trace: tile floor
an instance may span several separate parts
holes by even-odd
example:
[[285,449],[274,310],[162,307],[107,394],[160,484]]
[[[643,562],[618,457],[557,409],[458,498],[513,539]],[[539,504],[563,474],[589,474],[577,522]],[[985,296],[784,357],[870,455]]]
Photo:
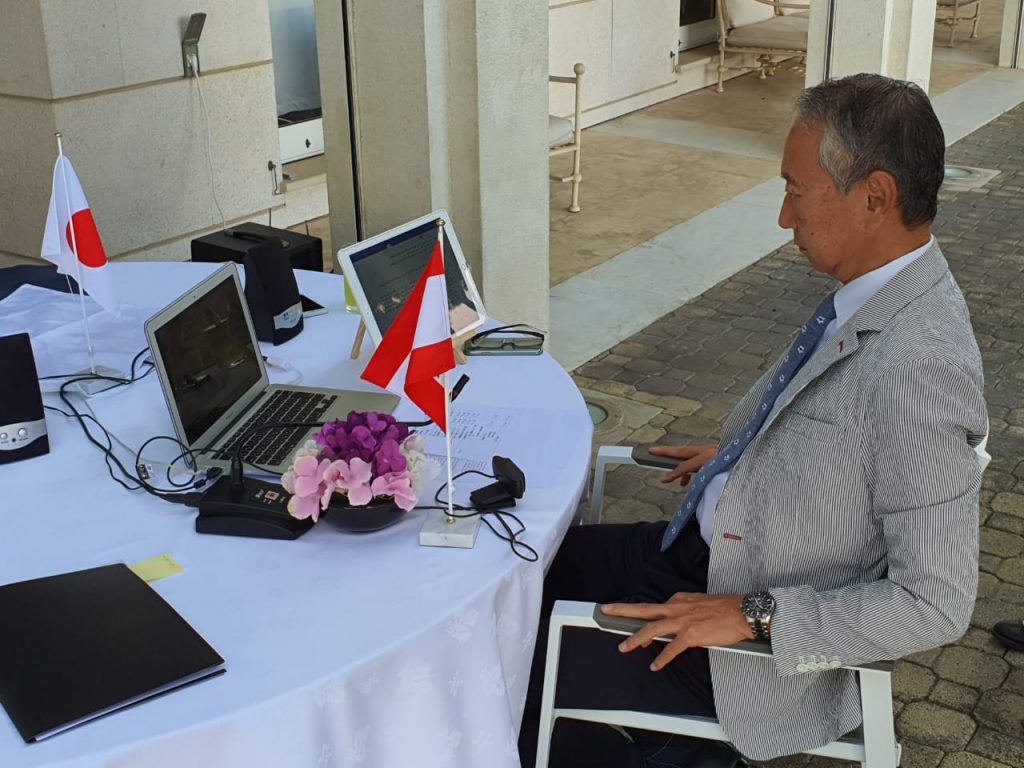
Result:
[[[567,213],[568,185],[550,185],[550,253],[552,296],[552,353],[569,371],[786,242],[789,236],[774,223],[782,191],[777,179],[778,165],[795,101],[803,87],[803,69],[793,60],[778,69],[776,76],[762,81],[753,73],[729,81],[721,95],[709,86],[585,130],[580,214]],[[969,27],[960,27],[956,48],[947,47],[948,30],[937,27],[930,90],[950,144],[1024,100],[1024,73],[996,68],[1002,9],[991,3],[983,5],[978,39],[968,38]]]
[[[568,213],[569,184],[550,183],[550,274],[552,290],[552,353],[569,371],[788,241],[788,235],[774,223],[782,189],[777,178],[783,143],[791,121],[793,105],[803,86],[803,68],[795,60],[780,67],[775,76],[762,81],[753,73],[729,80],[722,95],[707,87],[585,130],[581,213]],[[930,89],[950,144],[1024,100],[1024,73],[996,69],[1002,10],[996,2],[983,5],[978,39],[968,38],[969,26],[961,26],[956,47],[948,48],[946,28],[936,28]],[[325,217],[291,227],[296,231],[309,232],[324,239],[325,269],[333,269],[329,223]],[[571,160],[557,157],[551,165],[558,170]]]

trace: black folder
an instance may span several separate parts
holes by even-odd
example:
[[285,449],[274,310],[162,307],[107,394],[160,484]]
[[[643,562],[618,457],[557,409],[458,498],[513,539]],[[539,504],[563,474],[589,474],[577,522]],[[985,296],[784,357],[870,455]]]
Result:
[[180,615],[126,565],[117,564],[0,586],[0,700],[25,742],[36,741],[140,701],[223,671],[224,660]]

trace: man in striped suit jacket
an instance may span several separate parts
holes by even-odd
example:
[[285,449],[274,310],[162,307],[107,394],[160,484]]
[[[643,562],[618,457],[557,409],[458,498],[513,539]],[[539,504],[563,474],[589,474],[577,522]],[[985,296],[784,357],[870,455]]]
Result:
[[[701,479],[694,519],[681,514],[666,537],[666,523],[571,528],[545,583],[545,609],[556,599],[595,600],[609,614],[650,620],[646,627],[624,641],[604,633],[582,633],[563,654],[558,706],[637,708],[681,714],[716,714],[736,748],[753,759],[767,759],[827,744],[860,724],[859,693],[854,675],[839,666],[895,658],[953,641],[967,629],[976,595],[979,465],[974,449],[987,434],[981,362],[965,302],[930,231],[943,174],[944,138],[927,96],[916,86],[875,75],[859,75],[813,87],[802,96],[781,164],[787,190],[779,218],[811,265],[843,284],[817,317],[827,328],[776,398],[769,390],[797,352],[797,344],[774,364],[734,409],[716,446],[665,448],[660,453],[683,460],[667,478],[686,481],[707,463],[715,476]],[[688,764],[693,746],[672,737],[633,733],[629,748],[665,765]],[[771,639],[773,658],[705,651],[706,646],[727,645],[757,635]],[[589,765],[622,765],[623,757],[576,742],[561,750]],[[729,449],[740,457],[718,471]],[[658,635],[675,637],[669,644],[651,643]]]

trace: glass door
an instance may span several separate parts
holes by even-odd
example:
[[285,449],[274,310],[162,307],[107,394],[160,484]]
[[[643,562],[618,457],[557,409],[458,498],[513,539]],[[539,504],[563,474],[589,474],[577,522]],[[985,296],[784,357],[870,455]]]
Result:
[[314,8],[313,0],[269,0],[270,24],[281,160],[285,163],[320,154],[324,152],[322,116]]
[[680,41],[679,50],[685,50],[701,46],[716,40],[718,32],[718,23],[716,17],[716,0],[680,0],[679,37]]

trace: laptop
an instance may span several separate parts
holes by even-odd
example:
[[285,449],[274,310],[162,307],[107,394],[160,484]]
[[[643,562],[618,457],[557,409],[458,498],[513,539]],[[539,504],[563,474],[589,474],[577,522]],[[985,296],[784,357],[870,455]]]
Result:
[[247,464],[270,474],[284,474],[296,449],[319,430],[315,427],[251,430],[259,425],[282,422],[322,422],[345,418],[351,410],[391,413],[401,399],[394,394],[270,384],[242,292],[237,267],[230,262],[145,322],[145,333],[178,440],[190,450],[196,451],[193,464],[200,469],[213,467],[228,468],[237,443],[241,442],[240,455]]

